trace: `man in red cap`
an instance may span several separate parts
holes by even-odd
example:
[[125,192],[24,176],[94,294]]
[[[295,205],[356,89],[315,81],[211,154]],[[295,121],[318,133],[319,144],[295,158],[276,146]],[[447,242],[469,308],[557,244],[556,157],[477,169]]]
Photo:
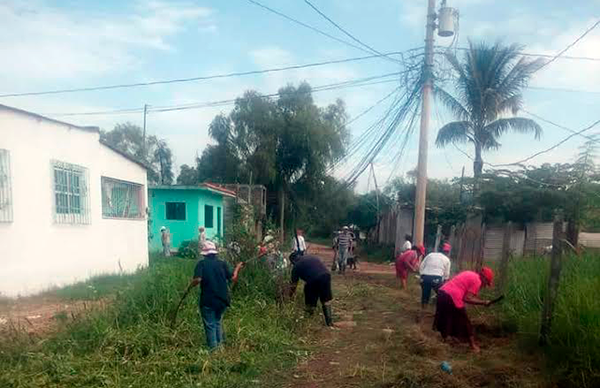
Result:
[[408,275],[410,271],[414,272],[418,272],[419,268],[419,262],[423,257],[425,253],[425,248],[421,245],[417,246],[414,246],[410,249],[405,251],[397,256],[395,262],[396,276],[400,279],[401,283],[401,288],[406,290],[407,286],[407,281]]
[[494,272],[489,267],[483,267],[478,272],[470,271],[463,271],[443,285],[439,290],[433,328],[441,333],[443,339],[446,340],[448,336],[464,341],[468,341],[474,352],[478,353],[480,349],[475,340],[473,328],[466,312],[465,304],[482,305],[488,307],[493,303],[489,300],[482,300],[477,297],[479,290],[483,287],[493,287]]

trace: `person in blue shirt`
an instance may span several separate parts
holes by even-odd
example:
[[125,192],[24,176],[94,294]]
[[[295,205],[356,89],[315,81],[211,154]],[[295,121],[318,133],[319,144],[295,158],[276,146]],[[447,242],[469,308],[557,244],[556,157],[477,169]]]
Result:
[[201,254],[204,258],[198,262],[195,268],[194,275],[190,286],[193,287],[200,285],[199,302],[199,307],[206,335],[207,344],[210,349],[214,349],[222,344],[225,337],[222,326],[222,318],[226,309],[230,304],[230,299],[228,287],[228,282],[236,283],[239,272],[243,265],[242,261],[238,264],[233,272],[225,261],[218,259],[216,246],[214,242],[210,241],[205,241]]

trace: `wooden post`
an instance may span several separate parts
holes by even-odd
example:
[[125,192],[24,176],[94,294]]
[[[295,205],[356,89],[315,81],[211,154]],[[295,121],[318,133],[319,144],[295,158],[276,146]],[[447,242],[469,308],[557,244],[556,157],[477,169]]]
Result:
[[502,250],[502,254],[499,269],[499,275],[498,288],[502,294],[505,289],[507,284],[508,274],[508,266],[509,260],[511,253],[511,248],[512,229],[512,224],[509,220],[505,226],[503,240]]
[[550,274],[542,313],[540,331],[539,344],[542,346],[547,345],[550,334],[554,305],[557,298],[561,270],[562,268],[563,232],[563,221],[561,215],[556,215],[554,221],[553,230],[552,253],[551,257]]
[[438,224],[436,234],[436,236],[434,250],[436,252],[438,251],[441,240],[442,232],[442,225],[440,224]]

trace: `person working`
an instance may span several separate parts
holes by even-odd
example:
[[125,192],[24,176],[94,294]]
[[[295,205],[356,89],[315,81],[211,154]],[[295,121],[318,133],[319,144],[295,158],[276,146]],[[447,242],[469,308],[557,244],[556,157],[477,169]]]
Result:
[[163,249],[163,256],[168,257],[170,257],[170,253],[171,237],[169,232],[166,227],[162,226],[160,230],[161,234],[161,241]]
[[400,250],[400,253],[403,253],[411,249],[412,247],[412,236],[407,234],[405,236],[405,241]]
[[448,336],[464,341],[468,341],[473,351],[477,353],[481,350],[475,340],[473,328],[466,311],[465,303],[476,305],[490,306],[492,302],[488,300],[482,300],[477,297],[479,290],[483,287],[489,287],[493,286],[494,273],[489,267],[483,267],[480,271],[476,272],[472,271],[464,271],[460,273],[445,284],[439,290],[435,315],[433,329],[440,332],[443,339],[446,340]]
[[339,252],[338,237],[341,232],[339,230],[334,232],[334,235],[332,243],[332,248],[334,253],[331,271],[333,271],[332,272],[337,270],[337,263]]
[[406,290],[407,286],[407,281],[408,275],[410,271],[417,272],[419,271],[419,262],[423,257],[425,253],[425,248],[421,245],[415,246],[411,249],[397,256],[395,262],[396,276],[400,279],[401,283],[401,288]]
[[304,290],[304,294],[306,310],[309,315],[313,314],[319,300],[321,301],[322,308],[325,320],[326,326],[333,326],[332,314],[330,301],[333,299],[331,287],[331,275],[323,263],[318,257],[309,255],[303,256],[293,256],[292,261],[293,267],[291,277],[291,285],[290,296],[293,296],[296,290],[298,281],[301,279],[305,282]]
[[296,235],[293,240],[292,249],[297,255],[302,256],[305,254],[306,250],[306,245],[305,240],[303,236],[303,232],[300,228],[296,230]]
[[198,230],[199,231],[198,246],[198,252],[201,252],[203,248],[203,245],[206,241],[206,235],[205,228],[201,226]]
[[201,252],[204,259],[200,260],[196,265],[190,287],[194,287],[200,284],[199,303],[199,307],[205,331],[207,344],[210,349],[214,349],[222,344],[225,337],[222,326],[222,318],[226,309],[230,304],[230,298],[228,288],[228,281],[237,282],[239,271],[244,266],[242,262],[238,263],[233,273],[226,262],[218,259],[216,245],[211,241],[206,241]]
[[350,235],[348,226],[344,226],[341,233],[338,236],[338,273],[344,274],[346,269],[347,261],[348,254],[351,247],[352,241],[351,235]]
[[420,264],[419,271],[421,278],[422,295],[421,300],[422,310],[429,302],[432,288],[437,292],[438,288],[442,285],[443,281],[449,279],[451,264],[450,259],[446,256],[451,248],[449,244],[444,244],[443,248],[443,252],[433,252],[426,256]]

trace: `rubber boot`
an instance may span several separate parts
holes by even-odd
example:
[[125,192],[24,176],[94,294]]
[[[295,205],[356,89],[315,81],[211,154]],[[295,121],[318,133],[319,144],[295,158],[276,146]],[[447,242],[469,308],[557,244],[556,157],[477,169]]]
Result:
[[308,316],[312,316],[314,314],[315,306],[305,306],[305,311],[307,315]]
[[322,308],[323,308],[323,312],[325,319],[326,325],[331,327],[332,325],[333,327],[332,310],[330,305],[323,305]]

